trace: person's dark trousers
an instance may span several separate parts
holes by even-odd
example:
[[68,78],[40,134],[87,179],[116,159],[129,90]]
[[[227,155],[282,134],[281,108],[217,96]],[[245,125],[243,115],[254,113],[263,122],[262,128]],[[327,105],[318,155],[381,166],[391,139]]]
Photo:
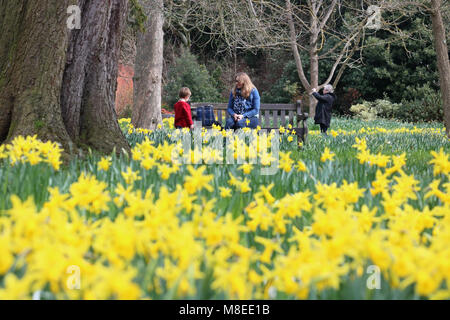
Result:
[[[255,129],[259,125],[259,121],[258,117],[246,118],[240,119],[242,120],[236,121],[230,117],[231,118],[227,118],[226,123],[225,129],[238,129],[247,127]],[[248,120],[248,125],[247,123]]]
[[322,124],[320,124],[320,128],[322,133],[327,134],[328,127],[326,125]]
[[236,129],[235,127],[235,123],[234,119],[230,117],[226,119],[225,129],[227,130],[228,129]]

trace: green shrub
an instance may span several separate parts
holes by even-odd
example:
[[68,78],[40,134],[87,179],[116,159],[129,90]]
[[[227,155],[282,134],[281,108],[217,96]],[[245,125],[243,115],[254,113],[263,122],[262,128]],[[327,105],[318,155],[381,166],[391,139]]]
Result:
[[366,120],[373,120],[378,118],[395,119],[408,122],[423,122],[442,121],[443,117],[442,102],[440,93],[434,90],[427,85],[422,86],[424,87],[409,89],[409,95],[416,98],[412,100],[403,100],[402,103],[393,103],[386,98],[373,101],[364,101],[351,107],[350,110],[355,118]]
[[296,65],[294,60],[290,60],[284,65],[283,72],[280,78],[272,85],[270,89],[262,93],[262,100],[266,103],[292,103],[296,98],[303,90],[303,89],[299,81]]
[[363,101],[364,102],[351,106],[350,111],[354,114],[354,118],[365,120],[373,120],[377,119],[377,112],[376,108],[373,107],[371,102]]
[[437,121],[441,122],[443,119],[443,105],[440,92],[433,89],[426,85],[422,87],[411,89],[410,92],[416,98],[412,100],[402,100],[402,108],[398,110],[395,116],[397,119],[409,122],[424,122]]
[[[217,64],[217,65],[213,71],[211,72],[211,76],[214,82],[214,85],[218,92],[228,91],[226,86],[224,82],[222,81],[223,73],[223,69],[221,65],[219,64]],[[225,98],[228,99],[228,96]]]
[[395,118],[398,113],[401,109],[401,104],[396,103],[392,103],[392,102],[386,99],[379,99],[371,103],[376,112],[378,117],[386,118],[390,119],[391,118]]
[[168,78],[167,83],[164,89],[164,102],[171,106],[172,106],[179,100],[178,93],[181,87],[189,87],[192,93],[191,102],[215,102],[221,98],[217,87],[216,86],[217,82],[209,73],[207,69],[204,65],[198,63],[196,56],[185,49],[169,68],[168,73]]

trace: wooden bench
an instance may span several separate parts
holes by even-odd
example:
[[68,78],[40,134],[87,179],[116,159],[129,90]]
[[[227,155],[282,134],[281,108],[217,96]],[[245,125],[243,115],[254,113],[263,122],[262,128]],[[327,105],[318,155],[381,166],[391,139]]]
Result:
[[[287,128],[290,123],[297,134],[298,140],[305,142],[308,134],[308,129],[306,123],[308,117],[308,113],[303,113],[301,109],[301,101],[299,100],[294,104],[260,104],[259,120],[259,124],[262,129],[271,130],[278,130],[282,126]],[[197,106],[213,105],[216,119],[224,128],[226,120],[229,116],[227,111],[228,103],[197,102],[191,104],[191,107],[193,119],[195,118],[195,111]]]

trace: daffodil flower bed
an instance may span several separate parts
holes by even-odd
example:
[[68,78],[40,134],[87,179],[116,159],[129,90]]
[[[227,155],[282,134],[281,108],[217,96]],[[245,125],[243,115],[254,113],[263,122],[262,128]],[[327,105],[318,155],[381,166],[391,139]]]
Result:
[[[292,127],[280,128],[277,172],[273,175],[261,175],[261,168],[273,165],[276,157],[260,145],[262,141],[270,147],[273,134],[261,138],[256,136],[254,149],[249,142],[236,140],[233,144],[242,146],[246,163],[225,164],[226,152],[217,154],[211,146],[213,137],[227,138],[227,133],[215,129],[201,132],[203,150],[193,149],[187,154],[176,140],[181,131],[173,129],[173,120],[168,119],[156,130],[135,129],[127,118],[119,121],[132,147],[131,154],[100,156],[90,153],[84,160],[74,159],[67,167],[60,162],[61,148],[52,142],[43,143],[35,137],[19,137],[0,149],[0,299],[342,299],[450,299],[450,178],[449,143],[442,128],[431,125],[416,126],[387,122],[366,123],[338,120],[328,136],[324,137],[316,130],[311,130],[306,144],[299,143]],[[200,164],[183,164],[199,156]],[[379,283],[371,269],[380,272]],[[178,155],[186,161],[175,161],[173,155]],[[236,153],[231,158],[237,160],[241,156]]]

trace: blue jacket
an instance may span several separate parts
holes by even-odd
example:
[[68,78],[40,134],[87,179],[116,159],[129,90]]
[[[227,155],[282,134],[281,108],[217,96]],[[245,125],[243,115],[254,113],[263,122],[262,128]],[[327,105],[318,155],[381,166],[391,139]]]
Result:
[[[258,90],[255,88],[253,88],[248,99],[246,99],[245,107],[245,111],[243,115],[246,118],[259,117],[260,105],[260,96]],[[231,91],[227,110],[230,116],[233,116],[235,113],[233,109],[234,101],[234,97],[232,92]]]

